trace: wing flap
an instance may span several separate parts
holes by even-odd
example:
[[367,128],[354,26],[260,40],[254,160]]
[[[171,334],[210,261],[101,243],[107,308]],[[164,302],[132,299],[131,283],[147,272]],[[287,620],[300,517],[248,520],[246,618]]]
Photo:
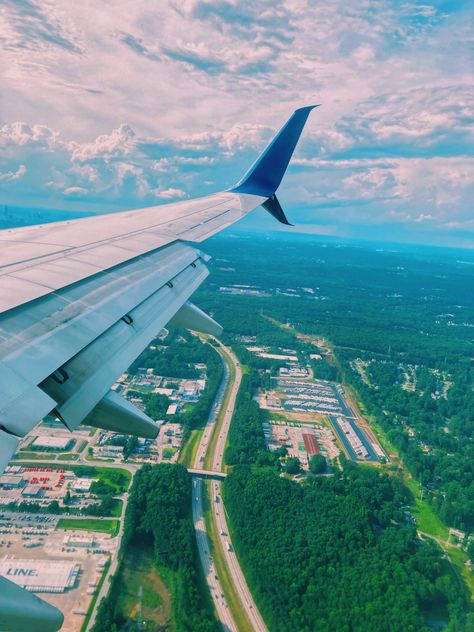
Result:
[[76,428],[107,393],[118,376],[123,373],[144,348],[152,340],[208,275],[208,271],[202,262],[196,262],[193,266],[189,266],[132,310],[65,364],[61,367],[69,378],[61,385],[52,377],[48,377],[40,386],[59,403],[55,410],[70,429]]
[[61,628],[64,618],[63,614],[55,607],[15,584],[0,576],[0,630],[11,632],[23,632],[28,629],[34,632],[55,632]]
[[17,449],[19,444],[19,439],[13,435],[8,433],[3,430],[0,430],[0,472],[3,472],[8,463]]
[[113,391],[109,391],[104,397],[87,416],[87,423],[92,426],[125,434],[133,434],[142,437],[155,438],[159,430],[159,425],[125,398]]

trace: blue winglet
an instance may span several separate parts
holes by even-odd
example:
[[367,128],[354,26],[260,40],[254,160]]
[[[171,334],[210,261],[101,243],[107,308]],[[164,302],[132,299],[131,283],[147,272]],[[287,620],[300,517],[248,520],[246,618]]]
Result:
[[271,198],[279,186],[311,110],[319,105],[314,105],[301,108],[296,110],[279,132],[238,183],[228,190],[237,193],[246,193]]

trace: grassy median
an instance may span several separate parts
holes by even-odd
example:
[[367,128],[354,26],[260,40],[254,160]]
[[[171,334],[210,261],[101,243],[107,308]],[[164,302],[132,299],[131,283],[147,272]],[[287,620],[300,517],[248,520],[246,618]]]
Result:
[[183,464],[186,467],[193,467],[199,445],[204,431],[204,427],[202,427],[197,429],[191,430],[190,434],[186,442],[181,451],[179,459],[179,463]]
[[[232,390],[235,382],[236,374],[234,365],[228,354],[219,347],[219,351],[223,356],[229,371],[229,378],[226,391],[213,430],[206,453],[204,460],[203,469],[212,470],[216,446],[223,422],[224,416],[228,406]],[[223,460],[223,470],[224,468],[224,458]]]
[[226,600],[236,624],[239,632],[253,632],[252,625],[248,619],[239,597],[235,590],[222,549],[219,542],[220,538],[213,513],[211,509],[210,496],[210,482],[205,482],[202,487],[203,493],[203,508],[207,533],[210,541],[210,549],[216,569]]

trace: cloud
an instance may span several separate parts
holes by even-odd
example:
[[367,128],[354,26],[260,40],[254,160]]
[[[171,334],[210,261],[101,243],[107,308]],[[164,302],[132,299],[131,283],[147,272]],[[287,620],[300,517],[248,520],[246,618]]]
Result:
[[63,194],[69,196],[82,196],[87,195],[88,191],[85,187],[71,186],[73,187],[68,187],[64,189]]
[[[472,32],[469,25],[474,10],[470,4],[387,0],[335,0],[329,3],[300,0],[222,0],[171,0],[167,3],[117,0],[112,11],[109,5],[28,0],[6,1],[0,14],[0,65],[2,76],[2,103],[0,134],[0,203],[28,203],[72,207],[80,201],[81,208],[125,208],[205,194],[229,186],[238,179],[295,107],[308,103],[323,103],[311,117],[279,195],[295,221],[306,225],[306,218],[346,235],[379,224],[391,236],[394,225],[406,225],[420,235],[429,230],[429,239],[465,228],[472,210],[471,160],[474,115],[471,69]],[[26,169],[17,178],[19,164]]]
[[27,170],[26,169],[25,165],[20,165],[15,172],[11,171],[3,173],[0,172],[0,182],[14,182],[21,179],[25,174]]
[[4,30],[2,39],[5,46],[10,49],[21,48],[34,51],[44,50],[50,47],[57,47],[71,53],[81,53],[81,48],[73,40],[73,36],[67,26],[64,13],[56,9],[52,3],[48,2],[37,3],[32,0],[4,0],[3,5],[6,16],[5,21],[9,28]]
[[188,197],[188,196],[184,190],[173,188],[169,188],[164,190],[153,190],[152,192],[155,197],[159,199],[167,200],[176,199],[174,198],[182,199]]
[[4,148],[13,147],[34,146],[46,149],[51,149],[60,146],[59,137],[59,133],[53,131],[49,128],[43,125],[37,124],[31,126],[24,122],[17,121],[10,124],[6,124],[0,127],[0,147]]
[[82,144],[71,143],[73,160],[82,161],[93,160],[99,158],[106,160],[110,160],[111,158],[122,157],[130,154],[134,147],[134,140],[135,133],[129,125],[125,124],[121,124],[118,128],[114,130],[109,134],[100,135],[93,142]]
[[121,33],[119,38],[121,42],[127,46],[137,54],[146,58],[153,61],[157,61],[161,58],[159,55],[150,51],[144,44],[142,39],[136,37],[131,34],[127,33]]

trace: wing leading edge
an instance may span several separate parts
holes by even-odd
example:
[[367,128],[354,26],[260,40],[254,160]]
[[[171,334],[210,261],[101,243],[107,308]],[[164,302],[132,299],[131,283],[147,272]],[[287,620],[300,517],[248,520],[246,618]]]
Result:
[[[261,205],[283,224],[289,223],[275,195],[310,112],[314,106],[297,109],[239,182],[226,191],[195,200],[57,223],[0,231],[0,474],[4,469],[21,440],[45,416],[52,413],[72,431],[82,423],[139,436],[155,437],[159,429],[155,421],[110,389],[116,380],[168,322],[197,331],[219,335],[222,327],[188,300],[208,274],[207,256],[186,242],[200,242],[231,225]],[[32,614],[40,622],[42,609],[26,597],[18,602],[18,627],[11,624],[10,630],[22,629],[20,612],[26,616],[31,602]],[[44,607],[44,630],[57,630],[62,616],[52,616],[51,607]],[[0,601],[0,630],[4,607]]]

